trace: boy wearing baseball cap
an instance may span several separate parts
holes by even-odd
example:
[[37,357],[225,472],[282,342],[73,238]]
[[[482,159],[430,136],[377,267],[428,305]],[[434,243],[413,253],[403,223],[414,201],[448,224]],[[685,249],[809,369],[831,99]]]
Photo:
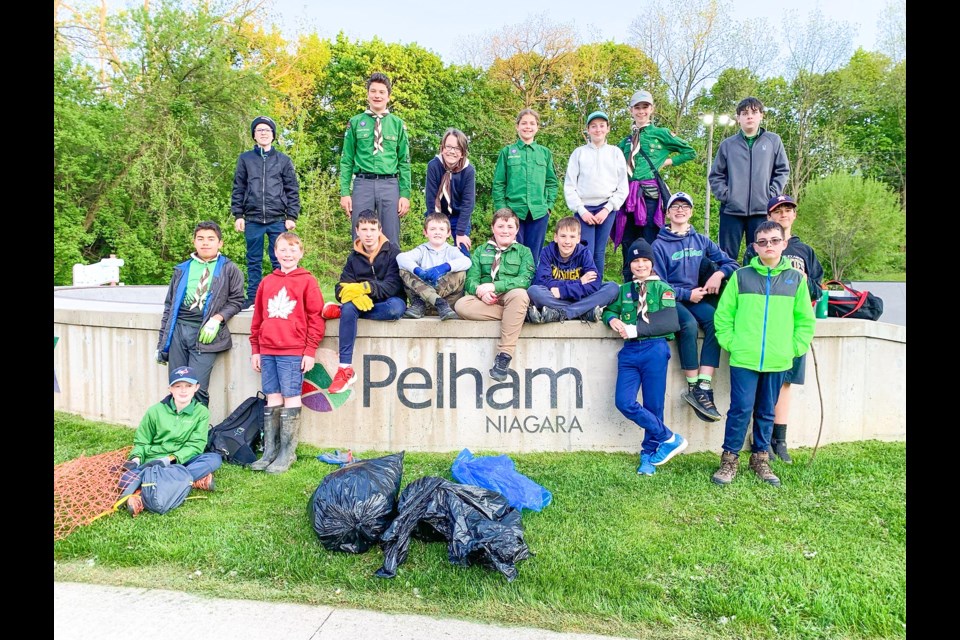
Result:
[[191,366],[172,367],[169,376],[169,395],[148,409],[134,434],[134,445],[121,480],[121,485],[129,496],[126,502],[127,511],[135,516],[144,511],[144,503],[138,488],[140,478],[147,467],[155,465],[183,465],[193,478],[193,488],[213,491],[215,487],[213,474],[222,464],[222,457],[216,453],[204,453],[207,442],[210,415],[207,407],[198,401],[195,396],[199,388],[197,373]]
[[[684,192],[676,192],[667,203],[667,218],[670,222],[661,229],[653,246],[655,270],[675,290],[680,327],[677,339],[681,362],[689,390],[682,398],[690,404],[700,419],[709,422],[719,421],[721,416],[713,402],[712,376],[720,361],[720,347],[716,339],[713,322],[715,307],[705,300],[705,296],[718,293],[723,279],[729,276],[740,266],[705,235],[698,233],[690,223],[693,209],[693,198]],[[699,282],[700,268],[705,258],[715,263],[716,269],[701,286]],[[697,354],[698,331],[702,328],[704,336],[699,358]]]
[[292,160],[271,145],[276,137],[276,123],[267,116],[257,116],[251,124],[251,134],[256,143],[252,150],[242,153],[238,158],[234,179],[231,201],[231,212],[235,219],[235,230],[244,234],[246,242],[247,284],[245,309],[252,307],[262,275],[264,235],[268,238],[267,248],[270,262],[273,270],[280,268],[274,249],[278,236],[285,231],[294,230],[300,211],[299,187]]
[[629,182],[628,196],[618,214],[613,231],[614,247],[621,245],[624,253],[623,270],[624,281],[630,280],[631,275],[627,253],[634,240],[641,236],[652,245],[665,219],[665,195],[661,197],[655,173],[668,167],[678,165],[695,158],[696,152],[688,143],[677,137],[669,129],[653,126],[651,119],[654,113],[653,97],[649,91],[639,90],[633,94],[629,104],[634,121],[631,135],[623,139],[618,145],[625,157]]
[[[790,231],[797,215],[797,204],[794,198],[788,195],[780,195],[770,199],[767,206],[768,212],[766,220],[779,223],[783,229],[784,243],[785,247],[782,255],[790,261],[790,266],[807,276],[807,285],[813,304],[824,294],[821,287],[824,271],[813,249]],[[770,460],[778,457],[787,464],[793,463],[786,446],[786,432],[790,409],[791,384],[804,384],[806,353],[793,359],[793,367],[787,373],[776,404],[770,451]],[[748,265],[757,253],[752,243],[745,252],[744,263]]]

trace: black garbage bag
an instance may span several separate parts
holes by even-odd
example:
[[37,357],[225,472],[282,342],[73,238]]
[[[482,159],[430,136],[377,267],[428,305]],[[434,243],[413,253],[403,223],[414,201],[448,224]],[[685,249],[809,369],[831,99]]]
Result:
[[395,578],[397,567],[406,560],[411,535],[425,541],[444,540],[448,542],[448,557],[450,562],[462,566],[476,564],[500,572],[511,582],[518,574],[515,564],[530,556],[530,551],[523,539],[521,512],[511,507],[501,494],[475,486],[458,484],[436,477],[423,477],[409,484],[400,495],[398,514],[381,539],[385,559],[382,567],[375,573],[378,577]]
[[314,492],[309,502],[308,511],[316,534],[326,549],[351,553],[363,553],[380,541],[381,535],[390,524],[395,514],[403,466],[403,452],[378,458],[364,460],[347,465],[327,475]]

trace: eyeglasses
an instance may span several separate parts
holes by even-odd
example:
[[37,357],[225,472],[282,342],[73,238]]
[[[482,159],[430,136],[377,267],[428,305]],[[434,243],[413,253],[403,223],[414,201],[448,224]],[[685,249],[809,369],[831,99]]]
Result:
[[443,150],[459,152],[461,152],[461,148],[459,146],[443,145]]
[[674,204],[669,207],[670,210],[675,210],[679,211],[684,210],[692,210],[692,206],[688,204]]
[[777,246],[783,242],[783,238],[776,237],[775,238],[765,239],[767,238],[755,240],[755,244],[760,247],[767,247],[768,245],[773,246]]
[[268,128],[257,128],[259,129],[255,129],[255,133],[259,134],[262,133],[272,133],[272,129]]

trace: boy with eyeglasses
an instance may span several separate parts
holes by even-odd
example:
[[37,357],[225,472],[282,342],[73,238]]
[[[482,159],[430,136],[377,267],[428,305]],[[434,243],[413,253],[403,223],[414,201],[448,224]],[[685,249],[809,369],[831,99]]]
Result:
[[[824,294],[821,287],[824,271],[813,249],[790,231],[797,215],[797,205],[795,199],[787,194],[769,199],[767,220],[779,223],[784,230],[784,243],[783,256],[789,260],[792,267],[798,270],[806,276],[811,299],[814,304]],[[786,446],[786,432],[790,409],[791,384],[804,384],[806,359],[804,354],[794,359],[792,368],[787,373],[776,405],[770,452],[771,460],[778,456],[786,464],[793,463]],[[745,253],[744,261],[747,265],[758,254],[751,244]]]
[[711,477],[714,483],[725,485],[732,481],[738,471],[739,453],[744,443],[748,423],[753,415],[753,443],[751,448],[750,467],[760,479],[774,486],[780,486],[780,480],[770,469],[768,448],[772,433],[776,406],[783,382],[794,361],[808,350],[814,335],[815,318],[805,275],[791,266],[791,261],[783,255],[786,246],[784,228],[776,222],[766,220],[757,229],[754,245],[757,254],[748,265],[734,272],[719,302],[714,321],[717,339],[722,347],[730,353],[731,402],[727,417],[720,469]]
[[267,246],[269,259],[273,270],[281,268],[274,251],[276,242],[280,234],[294,229],[300,212],[299,187],[292,159],[272,146],[276,136],[276,123],[267,116],[257,116],[251,124],[251,134],[256,143],[255,147],[239,156],[235,172],[231,201],[231,212],[235,219],[235,230],[244,234],[246,243],[247,287],[243,310],[253,306],[258,286],[262,278],[263,248],[264,235],[268,238]]
[[[661,228],[653,245],[655,271],[675,290],[680,329],[676,336],[682,369],[689,389],[682,397],[690,405],[701,420],[714,423],[722,418],[713,400],[712,378],[720,360],[720,348],[714,332],[714,319],[715,307],[705,300],[706,296],[719,293],[723,279],[728,277],[740,266],[706,236],[697,232],[689,221],[692,216],[693,200],[687,193],[677,192],[668,200],[666,215],[669,224]],[[705,257],[716,265],[716,270],[706,281],[703,286],[699,285],[700,269]],[[699,358],[697,354],[698,330],[703,329],[704,337]]]

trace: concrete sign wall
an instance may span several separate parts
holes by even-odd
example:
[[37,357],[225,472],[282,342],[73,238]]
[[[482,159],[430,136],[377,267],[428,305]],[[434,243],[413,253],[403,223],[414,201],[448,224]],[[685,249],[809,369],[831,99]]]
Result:
[[[498,384],[488,376],[496,350],[498,323],[427,319],[390,322],[360,321],[354,359],[358,382],[336,396],[326,391],[337,368],[337,321],[328,321],[315,368],[305,379],[302,442],[324,447],[384,450],[454,451],[464,448],[509,452],[593,450],[638,452],[643,432],[618,412],[614,403],[617,355],[622,341],[606,327],[575,322],[524,327],[508,381]],[[55,371],[62,391],[54,396],[55,408],[90,418],[136,426],[146,407],[164,396],[168,370],[153,361],[165,287],[55,289]],[[806,385],[795,387],[790,428],[791,446],[813,446],[823,421],[821,443],[867,439],[904,440],[906,327],[868,321],[829,319],[818,321],[813,357],[807,357]],[[252,312],[243,312],[229,322],[235,347],[219,358],[211,382],[211,417],[215,424],[259,388],[259,377],[250,366],[249,328]],[[690,451],[721,449],[724,422],[702,423],[680,397],[686,389],[676,348],[672,345],[665,414],[666,424],[690,440]],[[714,381],[717,406],[724,415],[730,403],[726,353]]]

